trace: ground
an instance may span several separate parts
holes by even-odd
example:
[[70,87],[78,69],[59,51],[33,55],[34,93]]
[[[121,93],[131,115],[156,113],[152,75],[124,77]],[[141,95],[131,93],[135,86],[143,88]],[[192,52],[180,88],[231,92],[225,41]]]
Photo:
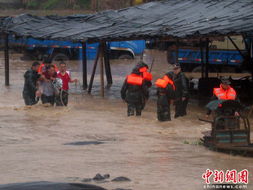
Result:
[[[211,129],[209,124],[198,121],[198,117],[203,116],[204,109],[198,106],[195,99],[190,102],[187,117],[176,119],[170,122],[161,123],[157,121],[156,114],[155,89],[151,91],[152,96],[145,109],[142,117],[127,117],[125,104],[120,98],[119,91],[126,75],[138,60],[130,61],[112,61],[112,71],[114,78],[114,84],[106,93],[105,98],[99,97],[99,75],[96,76],[92,95],[88,95],[80,90],[80,86],[71,85],[70,103],[68,107],[59,108],[45,107],[40,104],[30,108],[25,107],[21,96],[24,72],[32,63],[19,60],[20,55],[12,54],[10,62],[11,68],[10,87],[4,87],[3,53],[0,53],[0,79],[1,83],[0,100],[0,184],[6,184],[24,182],[46,181],[55,182],[75,182],[82,183],[83,178],[92,178],[98,173],[110,175],[112,179],[121,175],[130,178],[131,182],[118,183],[114,182],[97,183],[90,182],[111,190],[117,188],[140,190],[166,190],[170,189],[177,190],[187,189],[192,190],[198,190],[203,189],[202,175],[208,168],[222,170],[232,169],[253,171],[252,158],[238,156],[210,151],[201,145],[196,145],[202,136],[202,132]],[[157,56],[153,69],[154,78],[157,78],[169,69],[163,52],[151,52],[151,54],[144,57],[149,65],[151,61],[150,56]],[[81,80],[81,64],[77,60],[67,64],[72,71],[72,77]],[[69,145],[67,143],[82,142],[87,141],[89,145]],[[89,72],[93,63],[89,61]],[[103,142],[98,145],[94,142]],[[249,178],[252,179],[252,173]]]

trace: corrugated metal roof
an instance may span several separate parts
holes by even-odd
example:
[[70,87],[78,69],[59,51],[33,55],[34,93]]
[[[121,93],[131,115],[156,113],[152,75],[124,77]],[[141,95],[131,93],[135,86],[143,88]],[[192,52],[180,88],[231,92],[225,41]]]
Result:
[[195,37],[201,35],[221,35],[232,34],[251,33],[253,30],[253,0],[166,0],[168,1],[153,2],[134,7],[118,10],[112,10],[90,15],[79,15],[64,17],[53,16],[41,17],[29,15],[22,15],[12,18],[5,19],[0,29],[4,30],[9,33],[13,33],[19,36],[26,36],[43,39],[65,40],[78,41],[119,40],[137,38],[149,38],[170,36],[182,38],[189,37]]

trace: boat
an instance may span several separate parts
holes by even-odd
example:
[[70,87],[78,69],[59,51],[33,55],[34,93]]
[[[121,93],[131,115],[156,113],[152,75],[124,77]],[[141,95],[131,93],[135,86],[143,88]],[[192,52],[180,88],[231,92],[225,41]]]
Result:
[[232,100],[228,100],[226,101],[220,102],[216,109],[214,113],[213,121],[203,120],[205,119],[199,119],[202,121],[209,122],[212,126],[212,130],[210,131],[203,132],[204,136],[201,140],[204,146],[216,151],[220,151],[234,154],[238,154],[246,156],[253,156],[253,144],[251,143],[250,132],[250,123],[248,118],[250,114],[250,111],[247,112],[245,108],[238,101]]

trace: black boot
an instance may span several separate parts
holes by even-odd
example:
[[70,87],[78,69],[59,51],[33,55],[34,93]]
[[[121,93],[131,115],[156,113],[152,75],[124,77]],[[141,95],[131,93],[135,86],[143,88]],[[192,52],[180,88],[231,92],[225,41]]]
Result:
[[128,116],[134,116],[134,107],[132,105],[128,104],[127,113]]

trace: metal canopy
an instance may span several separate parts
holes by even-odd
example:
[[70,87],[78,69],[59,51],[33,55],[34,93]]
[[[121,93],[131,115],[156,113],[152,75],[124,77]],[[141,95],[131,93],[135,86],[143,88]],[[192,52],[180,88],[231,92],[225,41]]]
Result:
[[167,0],[159,2],[153,2],[137,6],[119,10],[111,10],[89,15],[78,15],[61,17],[57,16],[50,16],[42,17],[25,14],[14,17],[5,18],[0,20],[0,30],[5,33],[14,34],[20,37],[32,37],[40,39],[47,39],[76,41],[107,41],[118,40],[139,39],[168,37],[179,38],[190,38],[204,36],[222,36],[230,34],[251,34],[253,30],[253,0]]

